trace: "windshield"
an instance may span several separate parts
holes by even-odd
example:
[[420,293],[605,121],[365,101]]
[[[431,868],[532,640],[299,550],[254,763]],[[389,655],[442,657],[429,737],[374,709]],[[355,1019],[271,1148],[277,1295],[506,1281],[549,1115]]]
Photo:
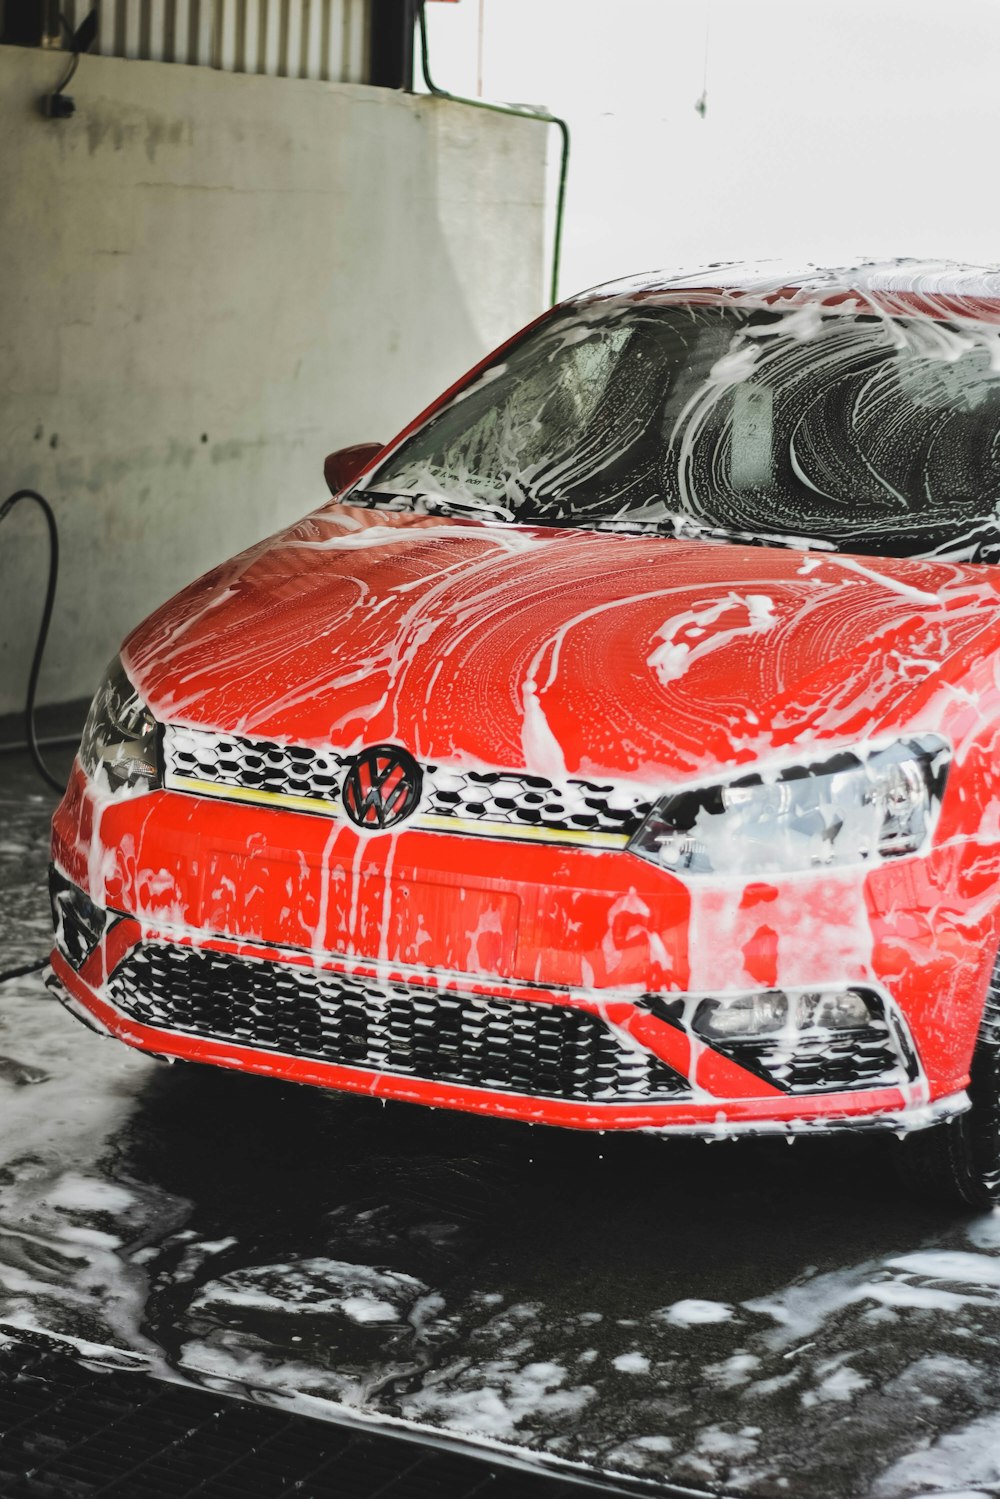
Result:
[[533,330],[404,443],[354,497],[366,503],[532,524],[655,531],[670,535],[709,535],[874,554],[938,556],[968,560],[1000,560],[1000,372],[993,329],[824,309],[814,302],[781,312],[712,305],[654,306],[616,301],[564,310]]

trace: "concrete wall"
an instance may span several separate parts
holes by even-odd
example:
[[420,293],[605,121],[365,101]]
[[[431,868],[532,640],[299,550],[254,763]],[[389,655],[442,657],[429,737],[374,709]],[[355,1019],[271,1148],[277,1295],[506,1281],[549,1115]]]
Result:
[[[72,88],[78,111],[70,121],[45,121],[35,103],[59,75],[61,57],[0,47],[0,500],[22,484],[38,488],[55,505],[64,559],[39,698],[52,702],[87,695],[129,626],[198,572],[323,501],[323,457],[340,444],[389,437],[444,385],[542,306],[545,126],[373,88],[231,75],[185,66],[84,57]],[[0,713],[20,707],[45,582],[44,526],[25,502],[0,526]]]

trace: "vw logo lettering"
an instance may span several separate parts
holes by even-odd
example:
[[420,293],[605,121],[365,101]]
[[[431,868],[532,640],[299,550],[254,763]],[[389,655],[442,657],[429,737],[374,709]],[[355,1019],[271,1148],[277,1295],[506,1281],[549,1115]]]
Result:
[[344,808],[351,820],[360,827],[373,830],[387,829],[401,822],[414,811],[419,801],[422,779],[421,767],[407,751],[393,745],[377,745],[366,749],[356,758],[345,779],[342,794]]

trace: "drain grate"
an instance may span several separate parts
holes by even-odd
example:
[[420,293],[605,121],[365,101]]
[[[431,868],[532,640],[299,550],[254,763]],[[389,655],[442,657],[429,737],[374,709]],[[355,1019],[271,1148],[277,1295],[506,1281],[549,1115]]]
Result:
[[131,1372],[88,1370],[71,1357],[12,1342],[0,1348],[0,1495],[15,1499],[259,1499],[497,1499],[586,1499],[587,1495],[625,1492],[511,1468],[477,1457],[316,1420],[182,1386],[161,1383]]

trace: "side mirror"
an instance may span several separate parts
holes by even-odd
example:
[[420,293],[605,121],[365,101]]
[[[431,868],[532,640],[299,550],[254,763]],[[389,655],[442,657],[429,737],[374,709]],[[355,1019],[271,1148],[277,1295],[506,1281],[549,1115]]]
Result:
[[336,495],[351,484],[375,456],[382,450],[383,444],[368,442],[342,448],[330,454],[324,462],[324,477],[332,495]]

